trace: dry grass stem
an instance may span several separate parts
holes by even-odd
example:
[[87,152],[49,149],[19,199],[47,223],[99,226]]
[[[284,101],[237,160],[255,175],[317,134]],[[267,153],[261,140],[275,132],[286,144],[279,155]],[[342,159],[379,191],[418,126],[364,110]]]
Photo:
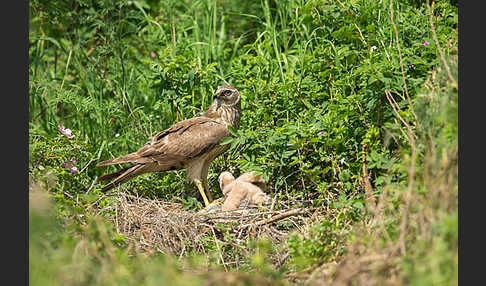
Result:
[[[205,254],[207,243],[204,238],[214,238],[220,259],[225,267],[231,255],[223,244],[228,244],[235,246],[232,252],[237,249],[245,249],[240,255],[248,255],[248,250],[241,242],[259,238],[265,238],[276,244],[285,242],[290,232],[305,229],[312,224],[309,220],[314,221],[319,218],[315,213],[319,211],[314,208],[304,208],[273,210],[263,210],[256,208],[242,208],[228,212],[213,210],[209,213],[203,210],[198,212],[189,210],[184,210],[182,204],[150,199],[120,192],[117,197],[117,203],[110,207],[115,210],[116,215],[111,216],[110,221],[118,231],[126,236],[129,242],[133,243],[139,248],[150,253],[158,252],[175,255],[179,257],[191,253]],[[225,236],[226,232],[232,233],[235,237],[228,240]],[[275,258],[276,264],[284,258]],[[286,220],[290,223],[282,225]],[[220,228],[224,224],[224,230]]]

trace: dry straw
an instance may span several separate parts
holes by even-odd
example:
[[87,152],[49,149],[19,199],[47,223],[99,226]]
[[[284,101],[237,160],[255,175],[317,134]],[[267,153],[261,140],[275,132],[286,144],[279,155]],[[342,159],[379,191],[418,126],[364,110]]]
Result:
[[[206,254],[205,246],[208,238],[217,239],[238,249],[244,248],[242,242],[260,238],[267,238],[273,243],[279,243],[284,242],[292,230],[306,229],[316,217],[314,208],[286,208],[279,210],[271,210],[260,207],[242,207],[236,210],[224,212],[220,210],[221,206],[214,208],[210,211],[200,211],[184,210],[181,204],[140,197],[125,193],[119,193],[117,197],[117,203],[113,205],[115,213],[110,219],[118,232],[124,234],[129,242],[133,243],[139,248],[150,253],[158,252],[174,255],[181,257],[189,252]],[[224,238],[224,234],[230,232],[232,239]],[[282,222],[287,222],[283,227]]]

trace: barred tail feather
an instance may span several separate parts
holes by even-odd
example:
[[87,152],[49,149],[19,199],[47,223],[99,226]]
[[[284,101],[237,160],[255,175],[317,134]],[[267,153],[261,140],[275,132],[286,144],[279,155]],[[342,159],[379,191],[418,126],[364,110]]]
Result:
[[141,164],[135,164],[121,169],[115,172],[104,175],[97,179],[100,181],[103,181],[112,179],[114,180],[107,184],[102,188],[102,192],[105,192],[133,178],[140,175],[147,173],[181,169],[184,166],[179,162],[172,162],[164,164],[153,163]]
[[142,174],[146,172],[145,167],[147,166],[140,164],[124,168],[116,172],[109,174],[103,176],[98,179],[101,180],[107,180],[116,177],[113,181],[104,186],[101,191],[105,192],[129,180],[130,179]]
[[103,181],[110,180],[119,176],[127,170],[133,166],[128,166],[130,167],[126,167],[112,173],[106,174],[98,178],[98,181]]

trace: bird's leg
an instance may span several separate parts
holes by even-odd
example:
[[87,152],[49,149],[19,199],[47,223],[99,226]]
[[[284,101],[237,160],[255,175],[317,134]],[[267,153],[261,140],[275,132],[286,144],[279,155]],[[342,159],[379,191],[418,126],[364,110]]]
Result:
[[207,194],[207,196],[210,202],[213,202],[213,198],[211,193],[210,190],[207,179],[203,179],[203,182],[204,188]]
[[209,165],[211,162],[212,161],[206,161],[203,165],[202,169],[201,170],[201,178],[208,197],[211,202],[213,201],[213,198],[211,193],[209,187],[207,179],[208,175]]
[[200,180],[198,179],[194,179],[194,181],[197,187],[200,192],[203,199],[206,207],[209,206],[209,202],[207,198],[202,184]]

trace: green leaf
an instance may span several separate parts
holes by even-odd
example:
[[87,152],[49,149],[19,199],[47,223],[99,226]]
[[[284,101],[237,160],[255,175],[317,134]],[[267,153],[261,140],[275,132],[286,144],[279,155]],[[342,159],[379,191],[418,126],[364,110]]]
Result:
[[236,139],[232,137],[227,137],[223,139],[220,143],[220,145],[225,145],[230,143],[234,141]]
[[234,127],[230,126],[228,126],[228,131],[229,131],[231,135],[236,136],[238,136],[238,132],[237,131]]

